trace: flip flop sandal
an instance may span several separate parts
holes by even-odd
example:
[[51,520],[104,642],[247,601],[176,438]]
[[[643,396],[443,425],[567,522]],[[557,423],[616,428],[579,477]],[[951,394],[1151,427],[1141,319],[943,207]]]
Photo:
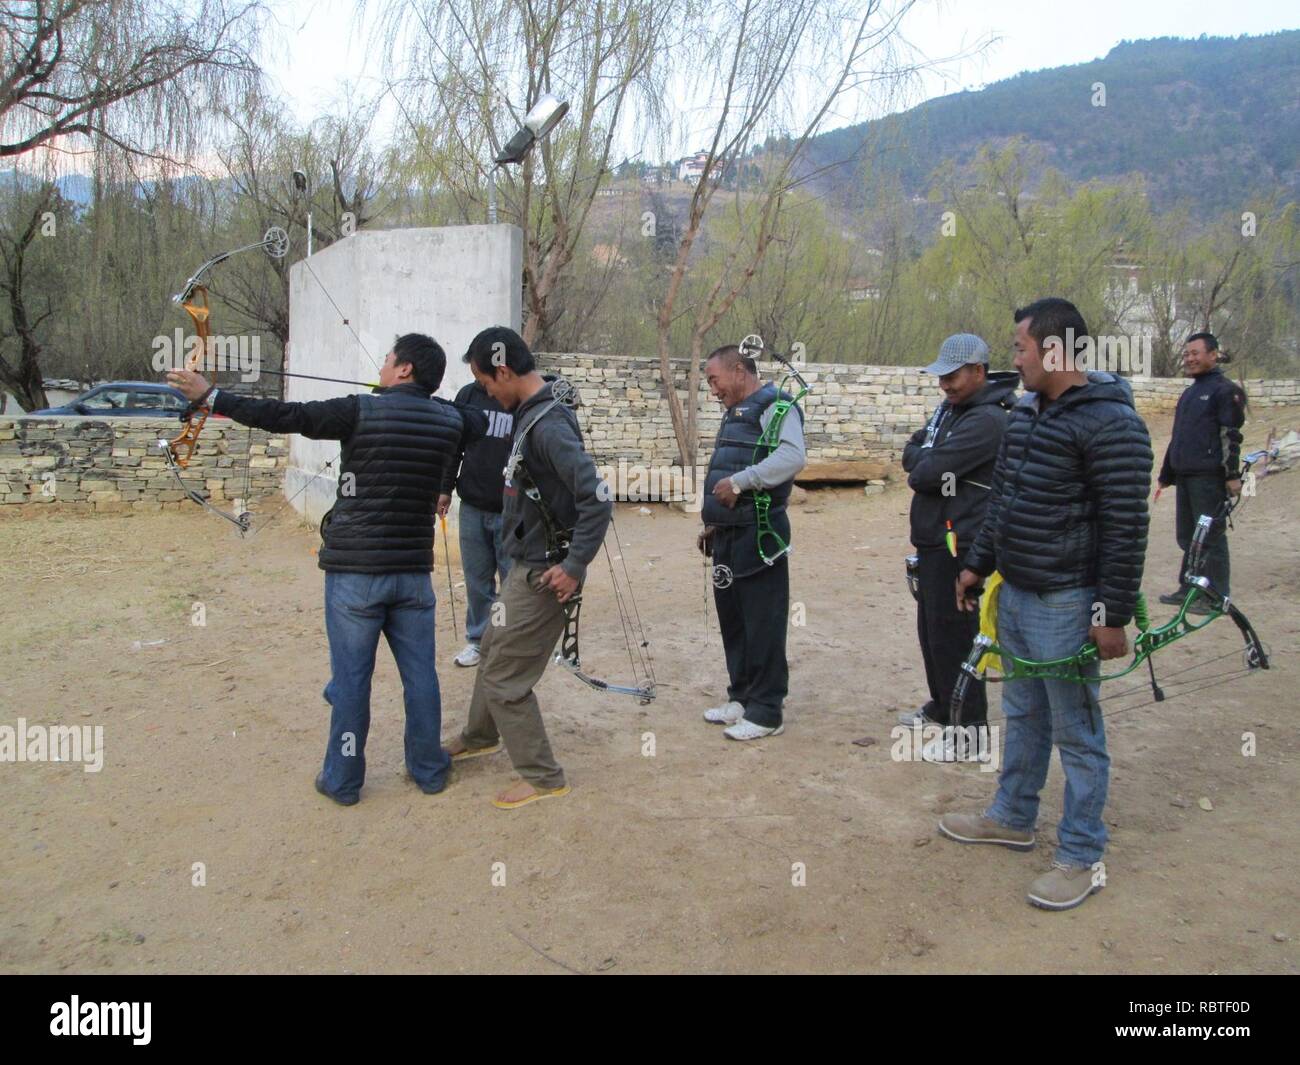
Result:
[[514,809],[542,799],[554,797],[560,797],[570,794],[571,786],[565,785],[558,788],[550,789],[536,789],[533,794],[519,800],[505,801],[498,799],[493,799],[492,803],[494,807],[501,809]]
[[494,745],[486,747],[476,748],[468,748],[461,752],[452,755],[452,761],[461,761],[483,756],[494,754],[502,750],[502,743],[500,741]]

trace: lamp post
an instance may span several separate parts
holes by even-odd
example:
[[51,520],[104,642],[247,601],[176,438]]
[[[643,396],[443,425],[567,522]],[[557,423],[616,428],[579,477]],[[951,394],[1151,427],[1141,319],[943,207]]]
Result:
[[542,94],[525,117],[523,124],[507,143],[501,153],[497,156],[489,173],[488,224],[497,224],[496,198],[496,170],[505,165],[521,163],[534,146],[548,135],[568,111],[570,105],[550,94]]
[[308,209],[306,216],[307,244],[307,257],[311,256],[313,249],[312,219],[308,180],[304,171],[294,170],[291,176],[293,188],[293,199],[296,201],[303,196],[307,196]]

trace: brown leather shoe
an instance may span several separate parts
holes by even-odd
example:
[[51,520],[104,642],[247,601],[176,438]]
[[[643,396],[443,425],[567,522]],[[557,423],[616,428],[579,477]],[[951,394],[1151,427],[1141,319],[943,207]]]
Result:
[[1104,873],[1101,868],[1070,866],[1054,862],[1051,870],[1035,879],[1030,886],[1027,896],[1028,903],[1040,908],[1059,911],[1076,907],[1086,900],[1090,894],[1102,890],[1105,882]]
[[941,819],[938,826],[941,834],[957,842],[972,844],[980,843],[1002,845],[1018,851],[1032,850],[1035,844],[1033,831],[1015,829],[1004,826],[980,814],[958,813],[947,813]]

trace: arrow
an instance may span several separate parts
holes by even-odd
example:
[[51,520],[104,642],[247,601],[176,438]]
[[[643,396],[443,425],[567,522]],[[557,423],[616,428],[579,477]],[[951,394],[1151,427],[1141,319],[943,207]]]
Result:
[[278,376],[307,379],[326,382],[339,383],[374,389],[382,388],[380,384],[372,382],[357,382],[349,380],[322,376],[291,372],[270,370],[259,367],[256,372]]

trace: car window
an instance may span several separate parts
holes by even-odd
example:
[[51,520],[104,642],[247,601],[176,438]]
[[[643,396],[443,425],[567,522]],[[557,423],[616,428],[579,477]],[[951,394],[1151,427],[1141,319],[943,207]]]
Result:
[[169,392],[151,391],[137,391],[132,393],[133,407],[137,409],[156,410],[162,412],[180,411],[185,405],[184,401]]
[[80,402],[90,409],[99,410],[121,410],[127,407],[130,395],[126,390],[106,389],[88,395]]

